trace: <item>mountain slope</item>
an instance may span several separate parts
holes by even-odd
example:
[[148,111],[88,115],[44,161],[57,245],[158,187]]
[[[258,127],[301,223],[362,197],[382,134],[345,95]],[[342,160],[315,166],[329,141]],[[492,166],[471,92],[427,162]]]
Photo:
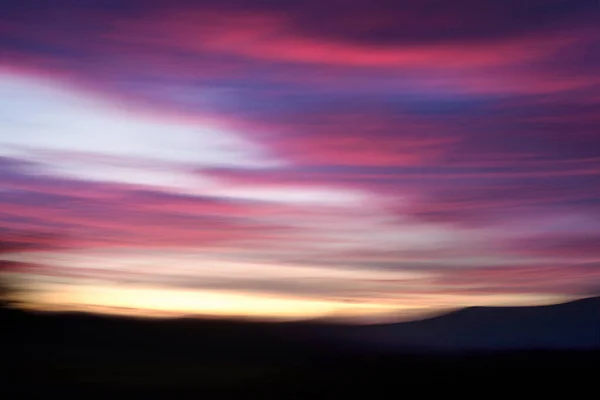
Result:
[[567,349],[583,349],[600,348],[600,296],[556,305],[527,307],[476,307],[468,308],[430,319],[403,323],[351,328],[341,335],[354,343],[360,343],[385,349],[470,350]]

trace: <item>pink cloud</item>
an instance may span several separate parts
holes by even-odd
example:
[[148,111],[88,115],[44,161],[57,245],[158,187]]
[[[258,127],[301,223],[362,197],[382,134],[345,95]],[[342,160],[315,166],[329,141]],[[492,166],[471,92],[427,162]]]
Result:
[[523,255],[553,257],[557,259],[567,259],[571,260],[582,259],[587,259],[596,260],[600,259],[600,235],[597,233],[564,233],[554,232],[532,237],[513,242],[511,248],[516,252],[523,254]]
[[465,292],[494,293],[565,293],[576,294],[585,292],[585,287],[592,287],[600,282],[600,268],[595,264],[544,266],[489,268],[466,269],[460,270],[450,270],[442,274],[436,284],[445,292],[452,293],[453,287]]
[[[598,255],[597,205],[600,165],[597,155],[599,121],[597,7],[588,2],[488,2],[461,0],[445,6],[427,1],[380,2],[378,9],[360,0],[343,4],[309,1],[294,5],[288,2],[247,3],[230,0],[191,3],[139,2],[129,10],[50,5],[37,11],[13,4],[0,19],[4,31],[2,73],[51,80],[68,91],[83,92],[116,104],[149,121],[189,124],[195,128],[223,127],[263,150],[278,165],[262,168],[207,168],[188,162],[154,165],[152,160],[87,153],[50,152],[31,148],[18,151],[48,163],[30,166],[1,161],[0,222],[7,232],[55,232],[61,244],[86,249],[98,247],[198,249],[220,247],[225,255],[251,247],[272,263],[328,264],[343,268],[409,269],[411,261],[431,269],[445,259],[453,266],[463,257],[481,258],[488,265],[507,255],[515,267],[440,270],[438,281],[412,286],[421,293],[478,293],[575,292],[598,279],[596,267],[522,266],[540,259],[595,261]],[[58,159],[136,169],[149,174],[169,168],[196,178],[211,178],[220,192],[193,195],[146,187],[68,179],[50,174],[48,166]],[[453,229],[462,242],[427,251],[395,249],[402,234],[427,227],[426,241]],[[301,195],[319,189],[321,198],[348,191],[363,196],[351,206],[286,203],[285,193]],[[4,238],[4,252],[47,248],[49,239],[34,236]],[[373,214],[380,218],[350,238],[342,225]],[[528,227],[531,222],[567,216],[544,234]],[[242,199],[239,193],[254,194],[271,189],[272,201]],[[72,270],[54,273],[76,278],[81,271]],[[568,222],[575,213],[589,222]],[[340,224],[330,231],[324,221]],[[89,271],[92,276],[104,276],[102,270]],[[334,247],[353,244],[354,251]]]

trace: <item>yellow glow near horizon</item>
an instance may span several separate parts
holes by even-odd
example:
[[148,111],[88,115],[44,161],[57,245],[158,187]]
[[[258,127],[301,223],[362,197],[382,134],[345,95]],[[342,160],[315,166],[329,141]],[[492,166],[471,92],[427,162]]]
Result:
[[140,315],[190,314],[231,317],[252,317],[278,319],[313,318],[329,316],[342,317],[356,317],[389,313],[399,307],[390,305],[363,303],[347,303],[343,301],[287,297],[255,293],[246,293],[222,291],[212,291],[178,290],[163,288],[151,288],[104,286],[85,286],[62,287],[51,290],[44,290],[27,299],[36,305],[37,309],[56,309],[57,305],[62,309],[83,309],[100,312],[121,309],[120,313]]
[[29,274],[23,275],[16,273],[9,276],[10,280],[18,283],[24,290],[18,294],[16,300],[22,300],[25,308],[47,311],[80,311],[109,314],[152,317],[202,316],[209,317],[237,317],[267,320],[293,320],[323,318],[354,323],[374,323],[416,319],[447,310],[469,306],[525,306],[551,304],[571,300],[576,296],[538,293],[534,294],[490,293],[473,294],[420,292],[418,285],[423,283],[416,280],[414,289],[400,293],[387,287],[374,288],[379,295],[374,297],[348,299],[279,294],[256,291],[204,289],[183,289],[135,284],[131,285],[103,283],[89,279],[64,279],[60,277],[39,277]]

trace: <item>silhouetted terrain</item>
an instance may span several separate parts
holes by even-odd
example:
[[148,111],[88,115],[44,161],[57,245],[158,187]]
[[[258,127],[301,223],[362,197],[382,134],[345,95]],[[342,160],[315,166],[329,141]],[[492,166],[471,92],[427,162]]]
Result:
[[312,322],[274,323],[187,319],[141,319],[73,313],[34,313],[4,308],[1,313],[3,363],[10,368],[0,390],[11,393],[43,396],[90,393],[107,398],[129,393],[167,397],[188,395],[235,396],[302,398],[307,395],[328,397],[349,395],[359,388],[373,390],[385,386],[395,388],[397,393],[416,388],[424,392],[442,390],[469,390],[482,383],[499,387],[494,391],[524,383],[536,393],[569,383],[570,391],[577,391],[593,382],[582,369],[598,368],[600,360],[600,297],[555,306],[514,308],[470,308],[427,320],[376,326],[343,326]]
[[600,349],[600,297],[594,297],[556,305],[528,307],[471,307],[434,318],[397,324],[368,326],[347,329],[340,335],[359,343],[369,344],[387,351],[398,350],[446,350],[455,351],[478,350],[541,350]]

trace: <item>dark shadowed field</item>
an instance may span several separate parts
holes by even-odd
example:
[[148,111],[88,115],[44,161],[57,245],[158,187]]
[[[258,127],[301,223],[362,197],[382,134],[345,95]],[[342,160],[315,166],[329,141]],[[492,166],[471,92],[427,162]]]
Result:
[[372,398],[455,393],[482,396],[527,392],[532,395],[562,391],[578,398],[585,388],[596,387],[600,352],[594,351],[412,352],[376,352],[335,339],[335,331],[347,328],[317,323],[269,323],[189,319],[169,320],[138,319],[80,314],[45,314],[3,309],[2,314],[2,361],[8,368],[0,389],[9,399],[21,396],[40,398],[60,396],[115,398],[121,395],[166,398],[339,398],[366,391]]

